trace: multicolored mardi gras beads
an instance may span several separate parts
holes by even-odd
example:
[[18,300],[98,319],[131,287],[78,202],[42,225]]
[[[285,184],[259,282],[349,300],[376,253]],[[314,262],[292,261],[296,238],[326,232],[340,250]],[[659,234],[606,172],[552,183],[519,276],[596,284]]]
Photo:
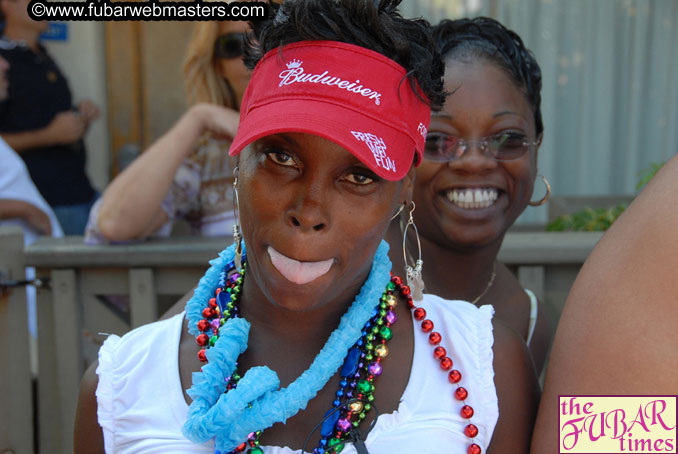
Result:
[[[340,372],[341,380],[331,408],[326,414],[321,426],[321,439],[313,454],[339,454],[347,441],[355,441],[356,430],[370,411],[374,400],[375,379],[383,373],[382,361],[389,355],[388,341],[393,337],[391,327],[397,320],[395,309],[398,303],[397,291],[413,312],[414,320],[419,321],[423,332],[428,334],[428,341],[433,347],[433,357],[440,362],[440,369],[447,373],[449,381],[456,386],[453,396],[458,401],[462,401],[461,416],[469,421],[463,433],[472,440],[467,449],[467,454],[481,454],[482,450],[473,440],[478,435],[478,428],[470,422],[475,410],[465,402],[469,392],[460,385],[461,373],[453,368],[453,362],[442,345],[442,335],[434,330],[434,323],[427,318],[425,309],[415,306],[408,286],[403,284],[401,278],[393,275],[370,319],[363,327],[360,338],[348,352]],[[220,275],[218,287],[202,312],[203,318],[197,322],[198,334],[195,340],[201,348],[197,356],[203,363],[207,363],[205,351],[215,344],[219,336],[219,329],[227,320],[238,316],[238,304],[246,267],[245,262],[240,273],[230,262]],[[245,441],[228,454],[263,454],[259,439],[262,431],[257,431],[249,434]],[[227,391],[236,388],[240,377],[237,368],[228,379]]]

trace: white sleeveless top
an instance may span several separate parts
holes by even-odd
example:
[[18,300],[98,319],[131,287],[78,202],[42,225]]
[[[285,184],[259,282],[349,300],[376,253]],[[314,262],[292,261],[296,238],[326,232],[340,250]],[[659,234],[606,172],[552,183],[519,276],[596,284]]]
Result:
[[[213,443],[198,446],[185,439],[181,431],[188,409],[181,387],[178,362],[179,344],[184,318],[183,314],[138,328],[121,337],[109,336],[99,351],[97,400],[99,423],[103,429],[106,453],[164,454],[179,453],[214,453]],[[414,357],[409,380],[396,413],[379,415],[365,442],[370,454],[402,454],[444,452],[465,454],[469,441],[462,431],[468,422],[460,416],[461,403],[453,398],[454,387],[433,356],[428,337],[414,322]],[[421,305],[444,338],[442,344],[462,374],[461,384],[470,391],[467,403],[476,410],[472,421],[480,430],[475,440],[486,453],[498,417],[498,401],[494,384],[493,355],[492,306],[476,307],[468,302],[444,300],[434,295],[425,294]],[[285,447],[263,447],[265,454],[298,454],[302,452]],[[347,443],[342,454],[356,454],[356,449]],[[389,368],[398,366],[385,361],[385,377]]]

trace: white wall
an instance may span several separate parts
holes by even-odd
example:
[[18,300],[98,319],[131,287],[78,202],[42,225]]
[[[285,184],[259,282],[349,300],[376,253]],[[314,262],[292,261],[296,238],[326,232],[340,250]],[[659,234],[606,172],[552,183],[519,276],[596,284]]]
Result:
[[110,137],[108,129],[107,110],[107,97],[104,22],[65,22],[68,31],[66,41],[42,41],[55,60],[68,80],[73,96],[74,105],[84,99],[89,99],[99,106],[101,113],[100,118],[92,124],[85,138],[88,153],[87,172],[94,186],[101,191],[109,181],[110,157]]

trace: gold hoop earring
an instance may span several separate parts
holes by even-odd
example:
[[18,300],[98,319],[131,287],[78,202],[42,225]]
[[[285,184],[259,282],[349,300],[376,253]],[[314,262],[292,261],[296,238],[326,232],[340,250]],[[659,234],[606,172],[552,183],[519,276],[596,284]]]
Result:
[[[403,230],[403,252],[407,283],[410,288],[412,296],[415,301],[421,301],[423,298],[424,283],[422,275],[423,267],[423,262],[421,254],[421,246],[417,228],[413,218],[413,213],[416,207],[414,201],[412,201],[412,208],[409,214],[409,218]],[[413,228],[417,244],[418,257],[413,267],[408,264],[406,244],[407,240],[407,231],[410,226]]]
[[239,168],[236,166],[233,171],[234,175],[233,190],[234,194],[233,201],[234,223],[232,227],[234,242],[236,246],[234,260],[235,267],[238,272],[240,272],[242,268],[242,259],[243,253],[241,229],[239,223],[239,202],[237,189],[238,175]]
[[541,178],[546,188],[546,193],[543,198],[535,202],[530,200],[529,205],[535,207],[540,206],[544,204],[549,200],[551,192],[551,187],[548,181],[543,175],[539,175]]

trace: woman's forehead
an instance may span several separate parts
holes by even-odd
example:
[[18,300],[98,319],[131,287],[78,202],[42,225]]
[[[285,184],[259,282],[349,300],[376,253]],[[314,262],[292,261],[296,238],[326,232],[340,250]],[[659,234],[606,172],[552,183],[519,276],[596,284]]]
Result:
[[439,118],[454,112],[474,110],[513,111],[518,112],[527,119],[533,119],[532,109],[523,89],[516,84],[501,66],[489,61],[481,60],[469,63],[454,61],[448,61],[445,74],[445,88],[450,93],[442,111],[433,115],[434,118]]

